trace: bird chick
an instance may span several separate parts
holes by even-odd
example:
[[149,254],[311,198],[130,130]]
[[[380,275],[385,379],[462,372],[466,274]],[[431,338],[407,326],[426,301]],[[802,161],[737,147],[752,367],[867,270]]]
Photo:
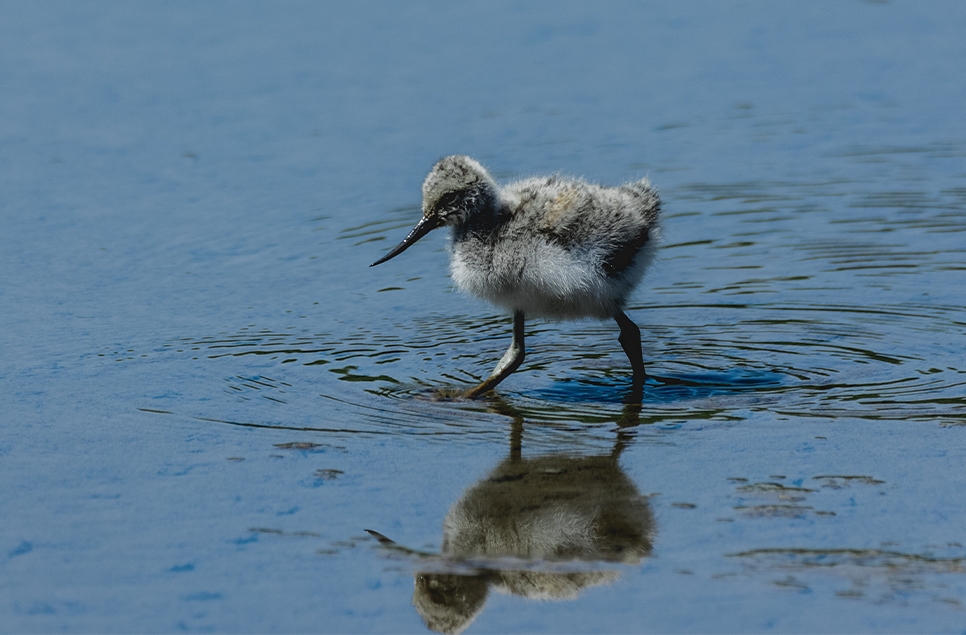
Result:
[[371,267],[397,256],[432,230],[447,225],[452,231],[450,272],[458,288],[507,310],[514,315],[513,343],[487,380],[463,393],[470,399],[488,392],[519,367],[524,358],[524,316],[563,320],[587,318],[615,319],[621,330],[619,340],[630,361],[636,384],[646,379],[638,327],[624,312],[628,296],[636,288],[654,257],[659,236],[660,198],[646,179],[611,188],[557,176],[523,179],[500,188],[482,165],[468,156],[453,155],[436,162],[423,184],[423,216],[405,239]]

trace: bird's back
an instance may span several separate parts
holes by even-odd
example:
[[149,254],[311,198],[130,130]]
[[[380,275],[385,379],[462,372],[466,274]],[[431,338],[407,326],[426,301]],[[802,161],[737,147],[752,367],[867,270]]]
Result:
[[600,248],[606,251],[618,251],[629,244],[642,246],[642,236],[656,228],[660,206],[659,198],[646,180],[610,188],[571,179],[548,177],[541,179],[529,179],[508,185],[503,191],[506,201],[510,204],[513,219],[511,223],[517,231],[537,231],[545,238],[569,250],[576,250]]

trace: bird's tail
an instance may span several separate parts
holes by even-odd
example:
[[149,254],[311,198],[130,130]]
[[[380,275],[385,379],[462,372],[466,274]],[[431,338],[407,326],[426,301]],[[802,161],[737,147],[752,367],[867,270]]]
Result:
[[653,187],[648,179],[644,178],[641,180],[623,185],[621,189],[631,195],[636,199],[640,209],[649,222],[656,222],[660,216],[661,202],[660,196]]

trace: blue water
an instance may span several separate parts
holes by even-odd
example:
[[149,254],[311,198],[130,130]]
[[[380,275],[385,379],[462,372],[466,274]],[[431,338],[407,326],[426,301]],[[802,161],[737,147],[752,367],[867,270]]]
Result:
[[[0,36],[0,632],[461,632],[965,632],[966,628],[966,128],[961,111],[966,99],[966,6],[955,2],[547,4],[4,3]],[[419,217],[420,183],[436,158],[455,152],[475,156],[500,180],[559,172],[611,185],[648,175],[665,200],[664,245],[627,312],[641,327],[650,382],[635,399],[614,323],[527,323],[528,360],[490,399],[467,403],[438,397],[486,376],[510,342],[510,318],[452,289],[441,231],[376,270],[367,266],[397,243]]]

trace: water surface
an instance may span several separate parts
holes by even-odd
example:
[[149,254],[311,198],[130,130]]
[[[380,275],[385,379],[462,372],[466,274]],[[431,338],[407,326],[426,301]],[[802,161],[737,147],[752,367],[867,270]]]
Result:
[[[0,372],[0,631],[429,632],[914,632],[962,632],[966,626],[966,365],[966,129],[963,122],[966,11],[957,3],[855,3],[841,5],[687,4],[421,6],[28,4],[6,6],[0,26],[0,313],[3,325]],[[454,152],[474,155],[502,180],[557,171],[611,184],[649,176],[665,200],[664,247],[627,313],[640,325],[651,381],[635,399],[615,323],[527,323],[528,360],[489,400],[439,401],[438,390],[465,387],[487,375],[509,343],[511,318],[452,289],[441,231],[377,270],[367,266],[397,242],[419,217],[419,184],[434,160]]]

